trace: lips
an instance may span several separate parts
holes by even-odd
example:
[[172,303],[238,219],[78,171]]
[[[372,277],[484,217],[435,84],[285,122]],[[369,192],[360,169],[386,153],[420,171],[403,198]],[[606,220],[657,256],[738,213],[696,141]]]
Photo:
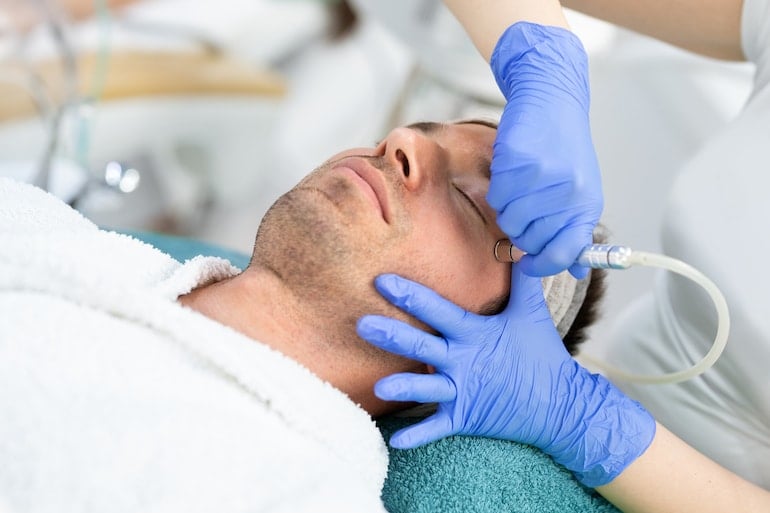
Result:
[[366,159],[359,157],[348,157],[338,161],[334,167],[334,171],[349,175],[352,180],[362,191],[376,209],[379,210],[386,223],[390,223],[391,218],[390,205],[387,192],[387,186],[382,172],[373,166]]

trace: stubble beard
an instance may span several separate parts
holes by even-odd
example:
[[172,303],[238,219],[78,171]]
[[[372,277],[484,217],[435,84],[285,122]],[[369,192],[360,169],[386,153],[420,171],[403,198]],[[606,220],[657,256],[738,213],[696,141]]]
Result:
[[[311,306],[324,315],[339,315],[344,312],[353,317],[360,310],[371,308],[373,301],[380,302],[372,286],[377,248],[371,247],[361,238],[354,213],[340,211],[345,205],[334,207],[334,202],[326,193],[307,184],[302,183],[278,199],[265,214],[257,234],[252,263],[270,270],[307,306]],[[334,182],[335,187],[346,188],[353,187],[347,181]],[[348,194],[341,194],[336,197],[347,198]]]
[[311,294],[315,290],[324,290],[330,278],[330,263],[344,263],[349,254],[349,249],[343,240],[336,233],[339,229],[332,221],[327,213],[321,212],[317,204],[302,197],[315,194],[309,189],[293,189],[279,198],[270,208],[261,222],[256,238],[253,259],[255,263],[271,270],[291,289],[302,290],[304,294]]
[[[351,190],[354,186],[344,179],[326,183],[325,189],[330,190],[331,196],[312,186],[312,180],[306,179],[276,201],[264,216],[256,238],[252,264],[271,270],[301,303],[305,314],[320,322],[318,328],[338,342],[350,342],[369,353],[376,352],[371,345],[356,342],[355,326],[358,319],[364,314],[380,314],[408,320],[408,316],[385,300],[373,287],[374,277],[383,272],[396,272],[392,264],[408,259],[409,255],[399,254],[399,243],[411,230],[411,220],[404,216],[399,218],[398,229],[374,240],[368,237],[364,221],[355,203],[347,204],[347,198],[358,193]],[[333,197],[343,199],[335,206]],[[331,167],[332,163],[319,168]]]
[[[381,314],[409,322],[409,316],[385,300],[374,288],[373,281],[377,274],[394,271],[391,267],[394,258],[409,259],[409,255],[398,255],[398,240],[411,230],[411,222],[405,218],[401,220],[401,230],[390,235],[394,240],[363,240],[359,231],[360,223],[353,214],[334,209],[330,196],[302,181],[298,186],[280,197],[265,214],[258,230],[251,264],[270,270],[299,299],[303,309],[301,319],[313,323],[320,337],[335,348],[341,343],[350,358],[362,351],[367,357],[382,360],[401,360],[358,340],[355,329],[357,320],[365,314]],[[344,180],[339,180],[334,187],[354,187]]]

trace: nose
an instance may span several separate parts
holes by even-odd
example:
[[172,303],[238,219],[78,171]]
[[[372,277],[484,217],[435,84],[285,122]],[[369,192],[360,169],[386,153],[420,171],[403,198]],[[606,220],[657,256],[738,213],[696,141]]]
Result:
[[389,165],[398,172],[405,186],[411,191],[415,191],[422,187],[431,180],[436,178],[442,168],[442,150],[440,145],[427,135],[415,129],[402,127],[392,130],[381,144],[380,151]]

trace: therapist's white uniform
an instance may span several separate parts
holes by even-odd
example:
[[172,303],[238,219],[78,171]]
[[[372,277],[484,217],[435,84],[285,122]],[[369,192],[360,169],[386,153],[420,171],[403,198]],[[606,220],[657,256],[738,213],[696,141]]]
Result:
[[[644,385],[619,383],[625,391],[642,402],[664,425],[719,463],[766,488],[770,488],[770,0],[745,0],[742,19],[742,44],[746,57],[757,65],[753,93],[743,111],[725,131],[711,140],[684,168],[672,187],[662,227],[663,252],[691,264],[713,279],[725,295],[730,307],[732,327],[727,348],[715,366],[701,377],[678,385]],[[630,371],[657,374],[685,368],[701,358],[711,346],[716,328],[716,318],[710,299],[697,286],[668,272],[657,280],[653,293],[634,303],[616,323],[608,361]]]
[[341,392],[284,355],[175,302],[178,296],[200,286],[238,273],[226,260],[202,256],[182,264],[152,247],[124,235],[102,231],[59,200],[35,188],[0,178],[0,512],[153,512],[385,512],[379,496],[388,466],[385,443],[370,416]]

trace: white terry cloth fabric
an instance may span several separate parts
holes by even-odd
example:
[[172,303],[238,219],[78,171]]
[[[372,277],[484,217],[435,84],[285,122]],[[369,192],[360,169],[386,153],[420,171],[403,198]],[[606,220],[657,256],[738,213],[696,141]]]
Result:
[[[664,252],[693,265],[711,278],[724,293],[731,312],[731,331],[724,354],[714,367],[698,378],[682,384],[661,386],[619,383],[623,389],[646,406],[666,426],[711,458],[759,485],[770,490],[770,280],[767,263],[770,246],[768,235],[770,175],[770,0],[745,0],[742,19],[742,38],[745,55],[756,64],[754,91],[742,112],[725,131],[711,140],[686,166],[676,180],[669,197],[662,230]],[[615,324],[609,360],[622,368],[638,372],[656,374],[682,369],[703,357],[712,344],[716,328],[716,318],[712,304],[698,286],[668,273],[659,277],[653,293],[633,304]]]
[[0,178],[0,484],[0,503],[11,511],[38,512],[156,512],[179,511],[359,512],[384,511],[379,497],[387,469],[387,448],[370,416],[339,391],[287,357],[175,302],[177,296],[205,283],[223,279],[239,272],[223,259],[198,257],[182,265],[152,247],[122,234],[102,231],[56,198],[30,186]]

